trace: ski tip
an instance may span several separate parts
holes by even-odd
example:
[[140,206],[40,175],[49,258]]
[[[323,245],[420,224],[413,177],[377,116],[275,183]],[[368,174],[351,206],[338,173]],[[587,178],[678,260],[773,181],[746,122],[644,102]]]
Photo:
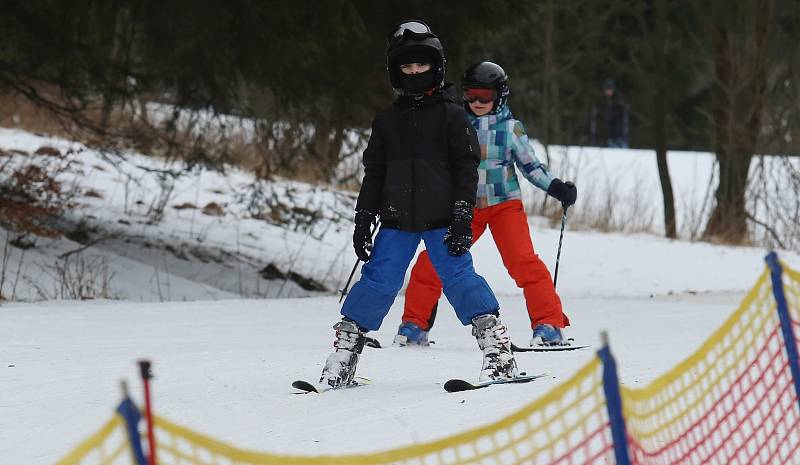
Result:
[[312,384],[306,381],[301,380],[297,380],[292,382],[291,386],[296,389],[303,391],[303,393],[319,393],[319,390]]
[[444,387],[445,390],[450,393],[457,392],[461,392],[461,391],[478,389],[486,386],[477,385],[467,381],[460,379],[452,379],[445,382]]

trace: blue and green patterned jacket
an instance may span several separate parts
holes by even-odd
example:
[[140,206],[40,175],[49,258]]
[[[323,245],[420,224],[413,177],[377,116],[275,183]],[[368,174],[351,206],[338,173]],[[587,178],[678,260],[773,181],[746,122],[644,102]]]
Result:
[[514,166],[516,164],[521,173],[533,184],[546,192],[552,180],[546,166],[536,156],[531,146],[523,124],[515,119],[506,104],[498,113],[477,117],[468,112],[470,121],[476,129],[481,151],[481,161],[478,168],[479,179],[478,180],[476,208],[483,208],[514,199],[521,199],[521,190]]

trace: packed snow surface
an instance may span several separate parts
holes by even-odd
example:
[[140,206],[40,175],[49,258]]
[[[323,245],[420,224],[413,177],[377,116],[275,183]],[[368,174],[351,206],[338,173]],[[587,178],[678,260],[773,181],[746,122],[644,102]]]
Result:
[[[564,353],[518,353],[520,369],[549,376],[529,384],[501,386],[467,393],[447,394],[441,384],[451,377],[477,378],[481,357],[469,330],[459,324],[450,306],[443,302],[431,337],[436,343],[428,348],[366,348],[357,373],[376,381],[368,387],[321,395],[293,395],[290,385],[294,379],[315,380],[331,347],[333,323],[339,319],[336,297],[155,303],[103,301],[6,304],[0,308],[0,383],[4,394],[0,400],[0,450],[5,451],[4,462],[22,465],[53,463],[108,418],[119,399],[118,380],[128,378],[141,402],[135,360],[148,357],[154,364],[154,405],[159,415],[243,448],[292,454],[332,454],[365,452],[428,441],[496,420],[558,385],[594,356],[600,330],[608,330],[623,384],[644,385],[690,354],[730,315],[763,268],[763,250],[666,241],[655,237],[567,232],[559,276],[563,301],[573,324],[567,335],[594,348]],[[522,296],[504,270],[488,235],[475,249],[476,267],[499,293],[502,314],[517,345],[526,344],[531,334]],[[538,227],[532,231],[545,262],[552,265],[559,231]],[[376,337],[388,346],[398,326],[404,298],[400,295]],[[784,252],[783,259],[800,268],[800,256]]]

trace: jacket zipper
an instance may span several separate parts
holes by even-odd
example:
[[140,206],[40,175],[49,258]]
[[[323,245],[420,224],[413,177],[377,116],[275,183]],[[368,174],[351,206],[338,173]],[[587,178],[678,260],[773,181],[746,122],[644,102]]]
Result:
[[411,220],[414,230],[418,229],[417,219],[415,213],[415,198],[416,190],[415,167],[416,153],[418,145],[417,140],[417,131],[416,112],[419,107],[413,106],[411,113],[411,124],[413,133],[411,139],[414,143],[414,147],[411,154],[411,207],[410,205]]

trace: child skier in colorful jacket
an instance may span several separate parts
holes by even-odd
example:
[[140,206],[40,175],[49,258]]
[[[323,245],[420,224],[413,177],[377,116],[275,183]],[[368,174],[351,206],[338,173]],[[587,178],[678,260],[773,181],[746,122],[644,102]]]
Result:
[[[390,35],[387,53],[387,68],[392,85],[398,97],[392,106],[375,117],[363,161],[365,172],[356,207],[353,243],[357,256],[365,262],[361,276],[347,296],[341,311],[344,319],[335,325],[335,351],[327,359],[319,382],[326,387],[338,387],[353,383],[357,363],[365,342],[365,332],[379,329],[403,283],[405,274],[421,239],[425,242],[431,266],[441,278],[444,291],[463,325],[470,325],[484,357],[479,381],[512,379],[517,376],[517,367],[512,353],[507,328],[498,320],[499,304],[485,280],[474,271],[469,248],[472,244],[471,229],[480,154],[475,132],[464,110],[443,92],[444,53],[440,42],[427,25],[419,21],[402,22]],[[381,226],[372,247],[371,230],[380,214]]]
[[[477,131],[481,154],[476,206],[472,226],[472,241],[477,241],[488,226],[510,276],[523,291],[533,331],[531,346],[547,346],[567,344],[561,331],[569,322],[556,291],[549,271],[534,250],[522,202],[519,182],[514,168],[515,164],[527,180],[567,206],[574,204],[577,194],[575,186],[553,177],[534,154],[522,123],[513,117],[505,100],[509,92],[506,72],[499,66],[490,62],[482,62],[468,68],[462,79],[465,106],[474,127]],[[397,345],[415,344],[428,345],[427,332],[432,325],[438,300],[441,295],[441,281],[431,264],[428,252],[422,252],[412,270],[410,281],[406,291],[403,321],[394,340]]]

